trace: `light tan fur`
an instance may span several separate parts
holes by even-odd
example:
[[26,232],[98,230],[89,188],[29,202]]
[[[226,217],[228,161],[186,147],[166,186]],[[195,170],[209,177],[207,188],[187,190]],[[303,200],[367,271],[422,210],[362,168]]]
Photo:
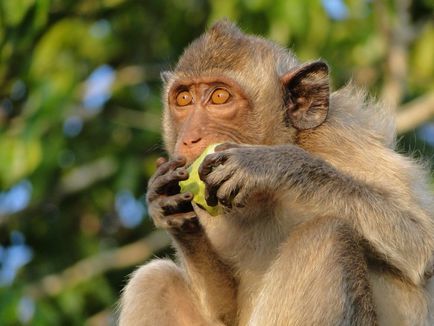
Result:
[[[267,163],[266,154],[276,151],[288,152],[288,169],[278,177],[287,181],[275,186],[278,191],[267,191],[266,196],[249,199],[247,207],[228,209],[220,216],[214,218],[196,206],[195,211],[207,240],[198,240],[190,235],[186,241],[174,235],[180,261],[178,265],[168,261],[154,261],[141,267],[132,277],[124,292],[122,300],[121,325],[236,325],[244,326],[293,325],[363,325],[368,319],[370,325],[427,326],[433,324],[433,281],[429,279],[433,264],[434,238],[434,199],[427,186],[427,175],[416,162],[394,151],[395,141],[394,122],[390,112],[367,98],[364,93],[350,85],[331,94],[328,115],[324,123],[314,129],[298,130],[284,124],[284,104],[280,80],[287,73],[300,65],[292,54],[264,39],[245,35],[229,22],[220,22],[187,49],[174,72],[168,78],[163,98],[166,99],[174,82],[179,78],[224,75],[236,81],[252,99],[253,114],[241,127],[249,138],[256,134],[251,151],[257,151],[261,161]],[[173,155],[179,133],[165,99],[164,136],[168,152]],[[217,167],[209,178],[216,178],[231,166]],[[247,184],[252,176],[247,173],[243,177]],[[238,172],[242,175],[244,166],[240,165]]]

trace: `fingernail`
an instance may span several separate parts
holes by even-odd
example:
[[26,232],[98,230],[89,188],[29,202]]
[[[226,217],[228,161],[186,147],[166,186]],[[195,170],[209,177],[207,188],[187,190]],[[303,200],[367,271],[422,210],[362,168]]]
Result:
[[187,200],[191,199],[192,198],[192,194],[188,192],[189,193],[185,193],[183,196],[184,199]]
[[166,159],[162,157],[158,158],[156,161],[156,165],[157,167],[161,165],[166,162]]

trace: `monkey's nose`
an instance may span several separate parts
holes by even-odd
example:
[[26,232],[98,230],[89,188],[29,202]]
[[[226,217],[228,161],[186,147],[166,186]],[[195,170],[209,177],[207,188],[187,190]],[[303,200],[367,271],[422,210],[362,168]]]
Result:
[[187,146],[199,143],[202,139],[201,137],[197,137],[197,138],[188,139],[183,141],[183,143],[186,147]]

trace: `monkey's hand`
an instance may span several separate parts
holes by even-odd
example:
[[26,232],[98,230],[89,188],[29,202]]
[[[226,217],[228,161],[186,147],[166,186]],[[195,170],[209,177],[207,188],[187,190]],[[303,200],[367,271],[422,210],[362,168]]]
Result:
[[185,166],[187,160],[183,157],[179,157],[168,161],[162,157],[157,160],[157,171],[150,180],[148,184],[147,200],[149,213],[154,222],[157,227],[166,229],[173,234],[181,232],[184,233],[195,233],[202,229],[199,223],[197,216],[194,211],[191,202],[193,198],[193,193],[187,192],[180,194],[180,188],[177,182],[188,179],[188,172]]
[[206,185],[206,192],[205,196],[207,203],[211,206],[218,204],[222,205],[227,208],[241,208],[245,206],[249,200],[262,201],[266,204],[272,202],[272,196],[282,183],[281,173],[278,171],[282,166],[280,162],[286,154],[275,147],[266,146],[244,145],[226,143],[217,146],[214,153],[206,156],[199,169],[199,177]]

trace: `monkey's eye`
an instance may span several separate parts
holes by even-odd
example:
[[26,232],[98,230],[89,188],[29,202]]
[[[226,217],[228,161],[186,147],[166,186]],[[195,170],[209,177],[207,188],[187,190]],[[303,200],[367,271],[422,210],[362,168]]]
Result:
[[216,90],[212,93],[211,100],[211,102],[214,104],[223,104],[227,102],[230,97],[230,93],[226,90],[221,88]]
[[188,105],[192,102],[192,98],[191,94],[187,91],[183,91],[179,93],[176,98],[176,102],[178,106],[184,106]]

